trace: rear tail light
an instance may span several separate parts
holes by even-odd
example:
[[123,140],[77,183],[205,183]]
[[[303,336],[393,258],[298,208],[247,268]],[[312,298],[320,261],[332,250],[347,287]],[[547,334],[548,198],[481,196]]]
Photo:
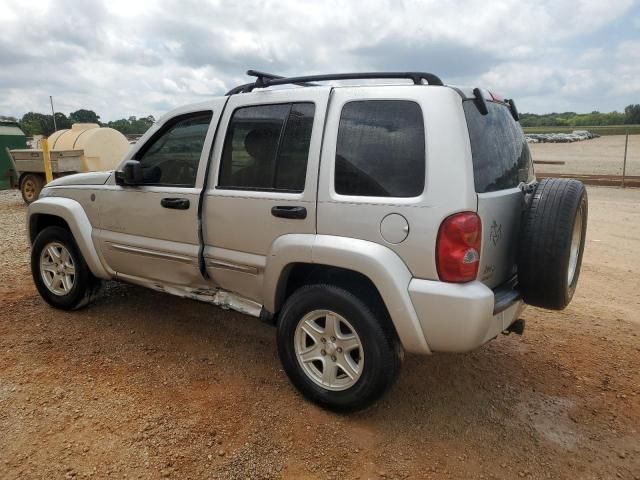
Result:
[[439,229],[436,245],[436,264],[439,277],[441,281],[461,283],[474,280],[477,276],[480,258],[481,236],[481,221],[477,214],[472,212],[462,212],[448,217],[443,221]]

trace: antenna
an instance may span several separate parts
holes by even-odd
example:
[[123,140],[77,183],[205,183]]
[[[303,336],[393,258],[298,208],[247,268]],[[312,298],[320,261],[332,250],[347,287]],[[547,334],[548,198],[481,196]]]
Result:
[[54,132],[57,131],[56,119],[55,118],[55,113],[54,109],[52,96],[50,96],[50,101],[52,113],[53,122],[54,126]]

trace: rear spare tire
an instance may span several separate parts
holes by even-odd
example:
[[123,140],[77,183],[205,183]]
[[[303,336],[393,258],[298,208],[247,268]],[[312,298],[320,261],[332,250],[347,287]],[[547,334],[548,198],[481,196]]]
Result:
[[548,309],[561,310],[567,306],[573,297],[579,276],[582,260],[587,224],[588,202],[586,189],[582,183],[576,180],[548,178],[541,181],[537,186],[530,204],[524,213],[522,226],[518,259],[518,278],[524,301],[530,305]]

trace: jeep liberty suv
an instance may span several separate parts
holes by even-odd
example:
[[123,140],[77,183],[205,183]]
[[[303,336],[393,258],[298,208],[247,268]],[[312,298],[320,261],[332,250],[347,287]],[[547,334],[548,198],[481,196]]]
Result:
[[288,78],[249,70],[255,80],[207,102],[181,107],[163,116],[133,147],[116,171],[73,175],[50,182],[27,211],[33,279],[41,296],[55,308],[76,309],[88,304],[102,280],[122,281],[240,311],[277,325],[277,350],[290,381],[309,399],[336,411],[362,408],[381,396],[396,379],[404,353],[469,352],[504,332],[523,333],[520,316],[525,304],[560,310],[570,302],[579,277],[587,222],[587,194],[581,182],[550,178],[536,183],[529,149],[519,124],[515,104],[484,89],[447,86],[434,74],[409,72],[322,75]]

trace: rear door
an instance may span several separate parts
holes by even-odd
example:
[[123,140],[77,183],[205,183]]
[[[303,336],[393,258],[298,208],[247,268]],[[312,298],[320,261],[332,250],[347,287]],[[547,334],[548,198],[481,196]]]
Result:
[[534,176],[531,156],[521,127],[513,118],[507,105],[497,102],[487,102],[488,114],[482,115],[472,100],[462,102],[468,126],[472,155],[475,187],[478,197],[478,214],[481,218],[483,231],[482,248],[478,279],[488,286],[493,288],[510,279],[517,271],[516,264],[519,232],[523,203],[523,193],[519,185],[534,181]]
[[316,199],[318,167],[326,109],[330,92],[329,87],[265,91],[231,96],[225,109],[213,150],[214,164],[204,199],[203,222],[205,264],[209,274],[216,285],[261,303],[263,274],[267,256],[275,240],[286,234],[316,234]]

